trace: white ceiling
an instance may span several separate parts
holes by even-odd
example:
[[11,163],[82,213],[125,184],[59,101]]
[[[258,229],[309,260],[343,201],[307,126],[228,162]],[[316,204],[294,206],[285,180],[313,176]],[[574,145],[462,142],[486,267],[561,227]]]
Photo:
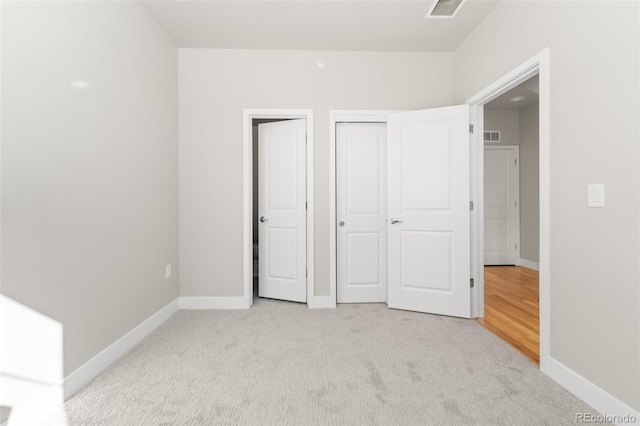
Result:
[[[539,77],[536,75],[500,96],[491,101],[485,105],[485,109],[494,110],[519,110],[538,103],[539,101]],[[517,96],[524,96],[523,100],[516,102],[510,100]]]
[[267,0],[253,1],[236,0],[230,1],[205,0],[195,1],[186,0],[141,2],[180,47],[191,48],[279,49],[288,50],[389,51],[452,52],[497,4],[499,0],[467,0],[454,19],[424,17],[432,4],[432,0],[416,1],[323,0],[319,1],[294,0],[274,1]]

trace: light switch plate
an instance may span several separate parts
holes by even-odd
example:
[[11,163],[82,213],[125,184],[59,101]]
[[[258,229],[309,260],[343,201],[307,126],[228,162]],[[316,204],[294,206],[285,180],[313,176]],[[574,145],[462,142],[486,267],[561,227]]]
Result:
[[172,269],[171,264],[165,266],[165,279],[167,279],[171,278],[172,274]]
[[588,184],[588,208],[601,208],[605,206],[604,193],[604,184]]

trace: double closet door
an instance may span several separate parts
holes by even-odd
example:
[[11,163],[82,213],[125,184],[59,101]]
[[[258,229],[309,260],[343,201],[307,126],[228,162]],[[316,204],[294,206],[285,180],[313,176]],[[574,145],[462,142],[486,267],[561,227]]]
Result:
[[336,130],[336,203],[337,303],[385,302],[393,308],[463,317],[470,317],[469,111],[468,105],[392,114],[388,115],[387,123],[338,123]]

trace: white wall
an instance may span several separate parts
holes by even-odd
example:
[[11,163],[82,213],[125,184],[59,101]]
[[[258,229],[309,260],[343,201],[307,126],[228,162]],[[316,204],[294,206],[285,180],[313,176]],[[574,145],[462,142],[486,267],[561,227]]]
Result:
[[[140,4],[135,2],[3,2],[2,19],[2,293],[64,325],[64,374],[69,374],[178,296],[177,207],[177,48]],[[86,90],[73,89],[69,82],[82,79],[90,84]],[[174,264],[174,278],[165,281],[164,270],[166,264]]]
[[520,145],[519,110],[490,110],[485,108],[484,113],[484,131],[501,131],[501,139],[499,143],[491,142],[485,142],[485,146],[512,145]]
[[520,258],[535,263],[539,262],[539,158],[539,105],[537,104],[519,110],[520,129]]
[[[582,2],[505,1],[500,3],[455,52],[455,101],[463,102],[544,48],[550,47],[551,97],[551,283],[551,357],[635,409],[640,410],[640,326],[639,227],[640,223],[639,186],[639,51],[639,3],[610,1]],[[607,207],[603,209],[587,209],[587,186],[591,183],[605,183]]]
[[[329,109],[415,109],[448,105],[452,102],[452,54],[288,51],[180,49],[179,94],[180,134],[180,228],[181,296],[242,296],[242,108],[310,108],[314,109],[315,201],[315,282],[317,295],[327,295],[329,290]],[[320,57],[327,63],[323,69],[315,66]]]

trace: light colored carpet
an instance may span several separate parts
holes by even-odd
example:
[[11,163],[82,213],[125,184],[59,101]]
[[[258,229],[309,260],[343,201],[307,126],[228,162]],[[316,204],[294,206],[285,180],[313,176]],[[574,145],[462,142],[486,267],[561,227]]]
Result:
[[249,311],[180,311],[68,402],[65,407],[70,425],[213,425],[217,424],[264,425],[338,424],[343,425],[446,425],[465,424],[506,425],[573,424],[577,412],[595,412],[543,374],[521,355],[473,321],[387,309],[384,304],[341,305],[335,310],[309,310],[305,305],[261,299]]

